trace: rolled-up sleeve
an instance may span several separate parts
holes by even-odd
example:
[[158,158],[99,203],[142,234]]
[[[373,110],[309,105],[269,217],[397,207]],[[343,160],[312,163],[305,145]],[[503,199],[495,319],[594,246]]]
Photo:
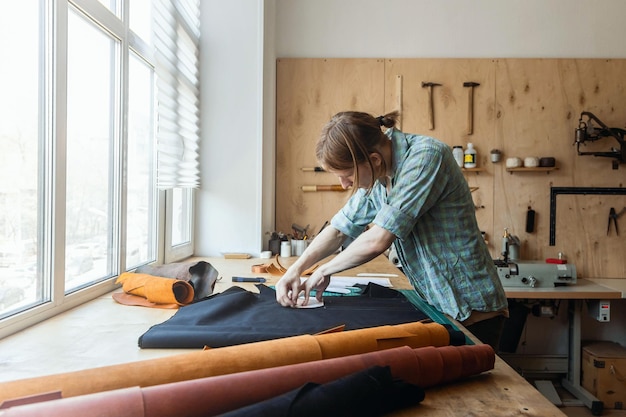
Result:
[[407,214],[388,204],[383,204],[380,210],[374,219],[373,223],[385,229],[394,234],[397,238],[402,239],[409,235],[413,229],[415,220],[413,216]]
[[359,189],[355,193],[344,206],[331,220],[330,224],[339,231],[353,239],[357,238],[371,222],[375,216],[377,210],[373,203],[363,189]]

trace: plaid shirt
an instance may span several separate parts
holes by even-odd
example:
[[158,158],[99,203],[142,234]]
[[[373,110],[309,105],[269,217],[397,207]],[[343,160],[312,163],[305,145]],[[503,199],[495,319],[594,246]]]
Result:
[[332,226],[352,238],[356,238],[368,224],[373,223],[393,233],[398,239],[394,242],[403,270],[419,295],[438,310],[460,321],[467,319],[473,310],[484,312],[498,311],[507,308],[507,301],[494,264],[477,224],[474,205],[468,185],[451,152],[447,145],[431,137],[406,134],[394,129],[388,129],[387,134],[392,141],[393,175],[389,194],[385,185],[377,181],[368,197],[362,188],[357,191],[331,221]]

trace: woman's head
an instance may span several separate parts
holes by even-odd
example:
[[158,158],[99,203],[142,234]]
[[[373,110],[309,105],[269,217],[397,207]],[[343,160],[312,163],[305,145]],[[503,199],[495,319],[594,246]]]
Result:
[[336,174],[345,188],[354,184],[353,189],[360,188],[366,188],[370,190],[377,178],[387,174],[387,165],[383,156],[383,149],[388,140],[381,127],[391,128],[395,126],[399,115],[397,111],[377,117],[361,112],[347,111],[336,114],[323,129],[316,147],[316,156],[321,166],[326,170]]

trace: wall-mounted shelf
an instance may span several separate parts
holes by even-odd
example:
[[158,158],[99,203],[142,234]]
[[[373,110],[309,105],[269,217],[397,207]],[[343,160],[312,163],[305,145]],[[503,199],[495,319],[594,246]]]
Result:
[[485,168],[478,167],[476,168],[461,168],[463,172],[474,172],[479,173],[485,171]]
[[558,167],[520,167],[518,168],[506,168],[506,171],[510,173],[511,174],[515,172],[545,172],[549,174],[550,172],[558,169]]

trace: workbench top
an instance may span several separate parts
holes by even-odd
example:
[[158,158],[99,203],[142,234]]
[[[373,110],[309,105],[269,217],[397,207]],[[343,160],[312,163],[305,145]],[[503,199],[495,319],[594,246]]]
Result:
[[621,298],[626,298],[626,278],[589,278],[589,281],[602,286],[621,293]]
[[[162,357],[193,351],[188,349],[138,349],[137,340],[150,326],[163,322],[174,314],[177,310],[169,310],[127,306],[116,303],[108,294],[0,341],[0,363],[2,367],[0,381],[7,381]],[[425,400],[418,406],[391,414],[391,416],[418,416],[441,417],[477,415],[516,415],[549,417],[565,415],[505,362],[497,356],[494,369],[469,379],[428,389]],[[226,260],[222,258],[196,258],[210,262],[219,272],[221,277],[216,285],[216,291],[220,292],[233,285],[231,276],[265,276],[268,280],[265,285],[273,285],[279,277],[250,272],[252,265],[269,262],[267,259]],[[342,275],[352,276],[362,272],[395,274],[399,276],[390,278],[395,289],[411,289],[405,276],[386,258],[381,256],[361,267],[346,271]],[[235,283],[244,288],[255,291],[255,284]],[[454,323],[472,339],[477,340],[459,324]],[[284,259],[286,264],[294,260]]]
[[536,288],[526,287],[505,287],[505,292],[508,298],[523,299],[618,299],[623,298],[623,291],[626,291],[626,283],[623,284],[622,290],[616,289],[605,282],[612,279],[603,280],[593,279],[582,279],[578,278],[576,284],[569,284],[557,287],[540,287]]

